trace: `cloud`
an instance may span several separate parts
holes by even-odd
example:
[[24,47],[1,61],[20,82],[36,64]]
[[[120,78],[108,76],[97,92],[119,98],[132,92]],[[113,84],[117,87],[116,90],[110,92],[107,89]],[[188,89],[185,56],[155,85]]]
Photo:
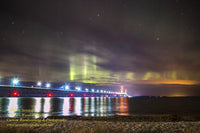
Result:
[[[4,75],[21,75],[24,79],[35,80],[39,78],[50,80],[70,80],[74,78],[78,81],[99,82],[114,83],[118,84],[127,80],[130,82],[145,84],[146,80],[157,83],[158,82],[162,83],[161,79],[176,80],[180,84],[179,80],[196,81],[200,80],[200,72],[198,72],[200,67],[199,41],[198,32],[199,26],[191,24],[195,24],[194,18],[188,19],[191,14],[188,10],[185,11],[187,15],[180,17],[179,13],[173,14],[180,11],[173,6],[171,11],[168,10],[171,3],[164,5],[160,3],[153,5],[153,9],[141,2],[125,3],[128,8],[121,7],[120,3],[113,4],[112,8],[103,2],[92,3],[101,11],[101,16],[96,15],[97,10],[92,8],[85,3],[79,4],[75,2],[69,3],[66,7],[62,5],[63,3],[51,1],[47,3],[45,10],[42,9],[46,3],[40,1],[39,7],[35,8],[38,4],[24,2],[28,4],[28,6],[23,5],[23,0],[15,5],[12,5],[13,9],[7,9],[3,8],[4,11],[1,23],[3,25],[0,30],[2,35],[0,49],[0,68]],[[163,9],[158,8],[160,4],[163,6]],[[145,6],[144,10],[138,9]],[[196,12],[192,15],[196,16]]]

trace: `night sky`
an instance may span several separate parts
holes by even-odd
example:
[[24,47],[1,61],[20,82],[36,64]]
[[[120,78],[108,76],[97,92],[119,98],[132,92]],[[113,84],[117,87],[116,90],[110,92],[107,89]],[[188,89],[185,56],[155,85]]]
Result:
[[[0,6],[0,78],[17,77],[24,81],[39,81],[37,80],[52,82],[70,81],[77,82],[113,85],[123,85],[128,88],[128,91],[136,95],[189,95],[200,94],[200,89],[180,89],[177,91],[178,86],[192,86],[200,84],[200,23],[199,19],[200,5],[197,0],[98,0],[15,0],[2,0]],[[176,84],[175,89],[170,88],[163,91],[163,87],[158,87],[161,83],[164,86],[170,86]],[[156,90],[149,90],[147,86],[158,86]]]

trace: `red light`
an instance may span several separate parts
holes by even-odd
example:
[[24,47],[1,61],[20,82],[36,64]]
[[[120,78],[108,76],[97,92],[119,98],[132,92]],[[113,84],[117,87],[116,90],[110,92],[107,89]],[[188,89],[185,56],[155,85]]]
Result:
[[91,97],[93,97],[93,94],[91,94]]
[[72,93],[71,92],[70,97],[73,97],[75,95]]
[[48,97],[52,97],[52,93],[48,93]]
[[19,96],[18,92],[13,92],[13,96]]
[[104,95],[105,98],[107,95]]
[[86,97],[86,94],[83,94],[84,97]]

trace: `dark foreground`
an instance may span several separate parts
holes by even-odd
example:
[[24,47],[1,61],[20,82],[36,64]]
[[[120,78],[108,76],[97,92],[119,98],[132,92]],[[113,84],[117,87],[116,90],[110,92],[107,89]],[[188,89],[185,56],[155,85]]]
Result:
[[19,133],[23,132],[24,133],[32,133],[36,132],[47,133],[103,133],[101,132],[108,133],[114,133],[112,132],[121,133],[133,132],[137,133],[140,132],[145,133],[149,133],[177,132],[200,133],[200,116],[186,116],[164,115],[154,115],[148,116],[121,116],[101,117],[79,117],[75,116],[65,117],[49,117],[46,119],[12,119],[2,118],[0,121],[0,131],[1,133],[5,132],[10,133],[16,132]]

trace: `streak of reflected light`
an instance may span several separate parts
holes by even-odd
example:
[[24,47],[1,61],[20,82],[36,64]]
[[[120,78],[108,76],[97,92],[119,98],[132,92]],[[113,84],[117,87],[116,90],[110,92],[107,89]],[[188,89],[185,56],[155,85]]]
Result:
[[35,103],[34,112],[40,112],[41,110],[41,98],[33,98],[35,99]]
[[90,108],[91,106],[90,110],[91,116],[94,116],[95,110],[95,106],[94,102],[95,98],[93,97],[91,97],[91,104]]
[[84,109],[85,115],[85,116],[89,116],[89,98],[87,96],[85,99],[85,103],[84,107],[85,105],[85,111]]
[[123,97],[120,97],[120,106],[119,104],[120,109],[120,113],[118,114],[123,115],[129,115],[128,110],[128,99]]
[[35,113],[35,118],[39,118],[39,113],[41,110],[41,98],[34,98],[35,100],[34,111],[36,114]]
[[51,98],[44,98],[44,107],[43,105],[44,109],[44,113],[45,113],[44,115],[45,119],[48,115],[49,117],[50,107]]
[[104,98],[102,96],[100,99],[100,116],[103,116],[104,110],[104,100],[103,102]]
[[18,98],[9,98],[8,111],[8,117],[15,117],[17,113],[18,109]]
[[70,103],[69,105],[70,101],[70,98],[64,98],[63,108],[62,113],[64,115],[70,115],[69,108],[70,110]]
[[74,98],[72,96],[70,99],[70,113],[73,114],[74,104]]
[[82,108],[81,101],[81,97],[76,97],[75,100],[75,105],[74,103],[75,108],[75,112],[74,110],[75,115],[79,115],[80,117],[81,113],[81,106]]

